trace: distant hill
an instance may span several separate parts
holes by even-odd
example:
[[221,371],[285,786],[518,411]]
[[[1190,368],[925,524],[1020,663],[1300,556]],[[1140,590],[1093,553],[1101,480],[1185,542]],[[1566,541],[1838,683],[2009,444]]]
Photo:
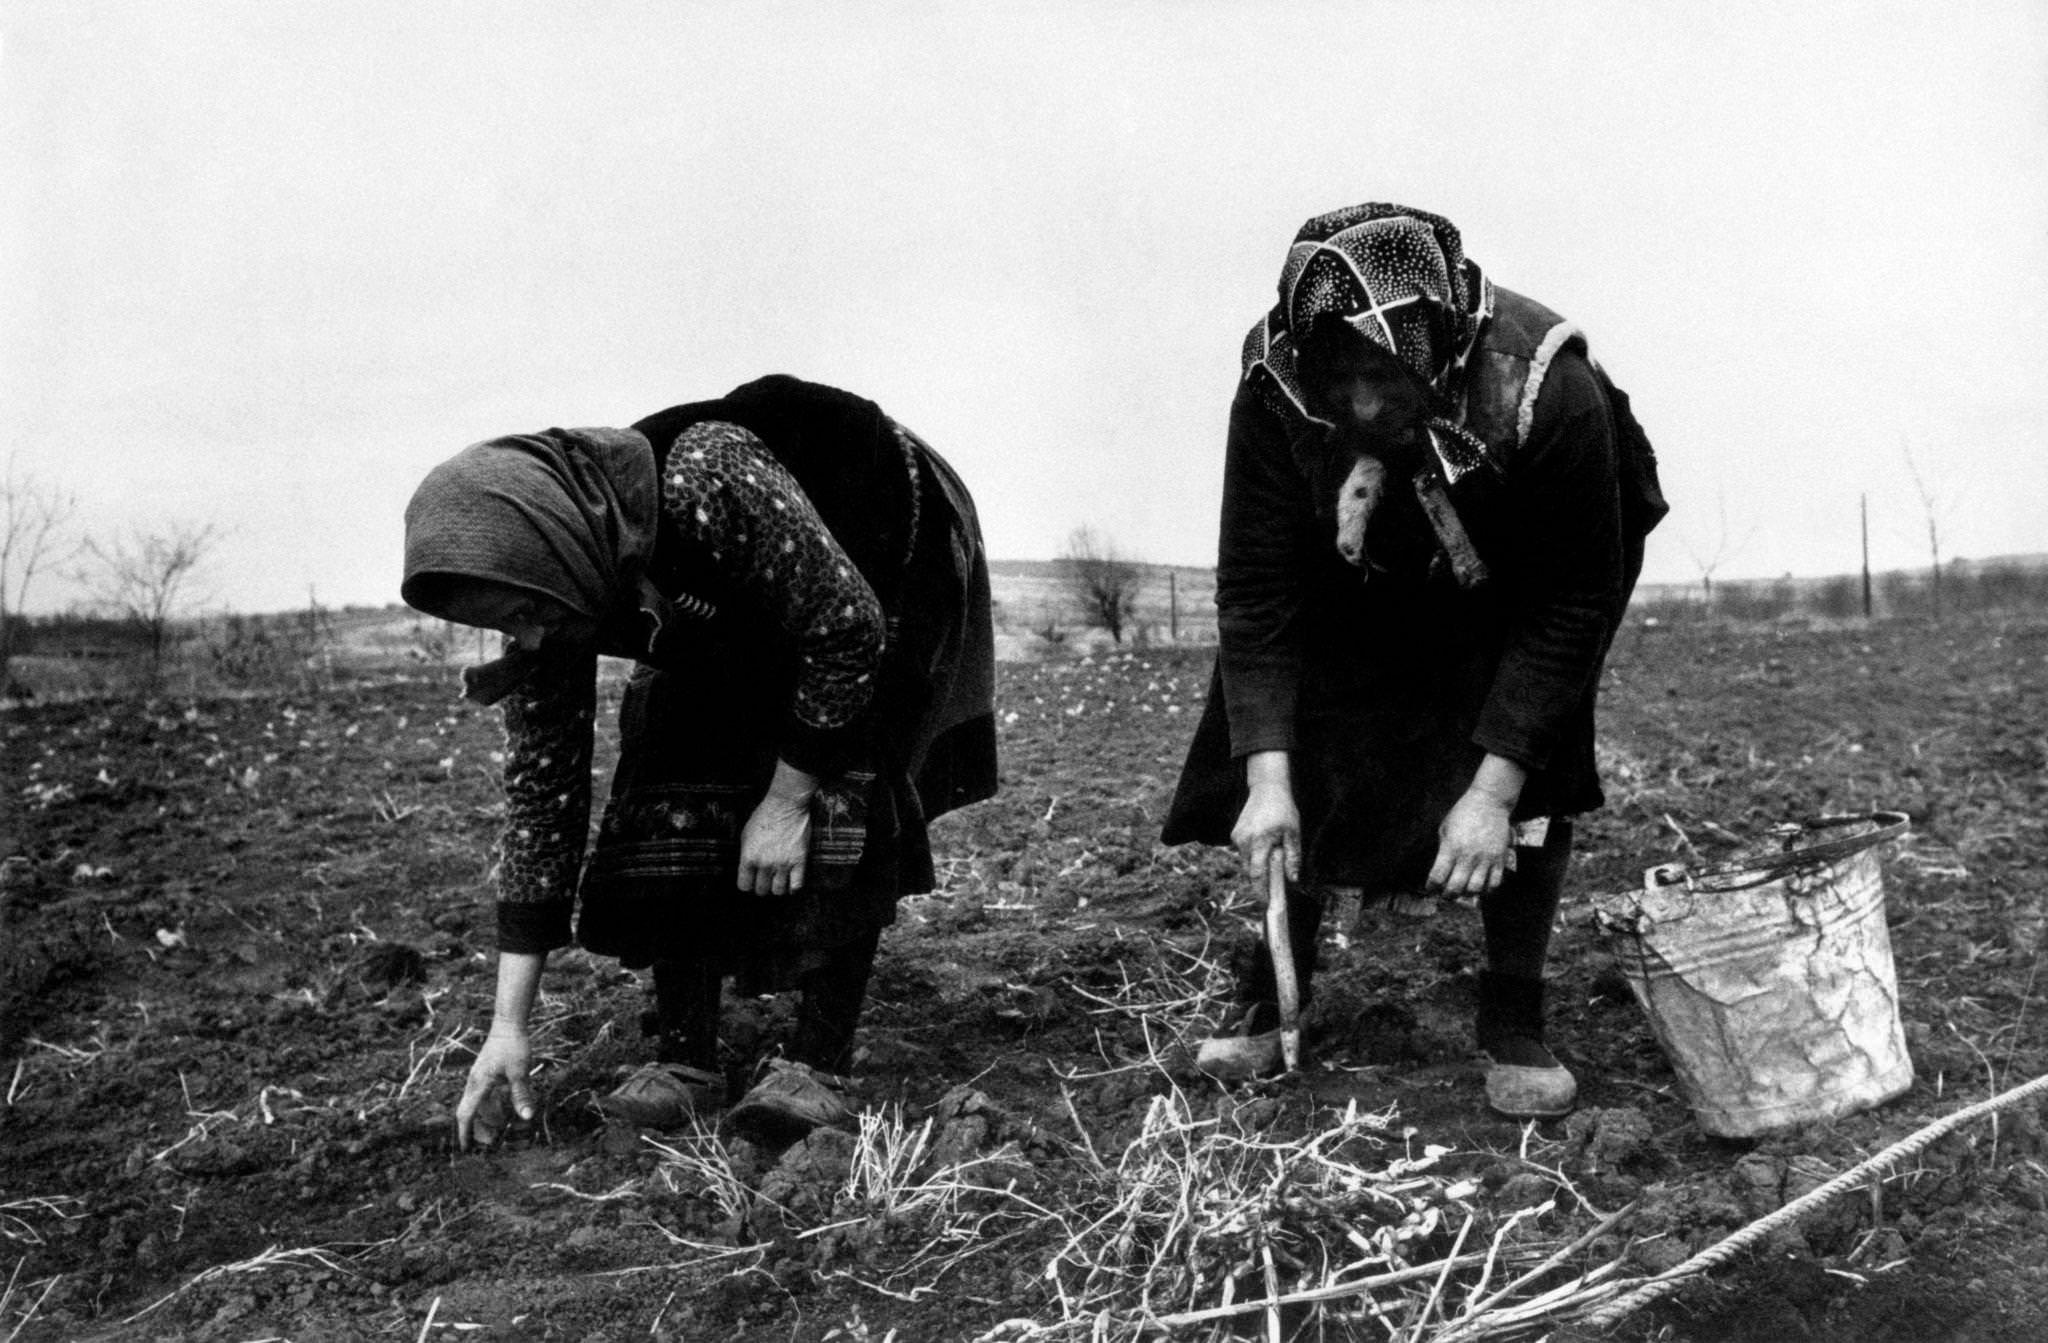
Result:
[[[319,610],[318,654],[304,654],[306,664],[360,670],[461,666],[496,655],[497,636],[425,617],[399,604]],[[1057,651],[1098,650],[1110,645],[1108,635],[1084,622],[1059,560],[1006,559],[990,562],[998,658],[1028,661]],[[134,634],[120,622],[79,615],[30,617],[13,661],[14,680],[52,692],[118,681],[118,663],[135,657]],[[1125,642],[1143,646],[1213,644],[1217,639],[1214,569],[1204,566],[1140,564],[1135,614]],[[1863,612],[1860,574],[1715,580],[1712,614],[1735,620],[1767,620],[1788,616],[1847,617]],[[1944,565],[1941,608],[1946,611],[2048,606],[2048,552],[1952,560]],[[221,649],[249,648],[251,635],[286,636],[280,655],[295,646],[290,633],[308,624],[304,609],[259,616],[213,613],[184,622],[177,656],[188,666],[219,666]],[[1879,616],[1929,614],[1934,608],[1929,568],[1873,573],[1873,610]],[[1633,601],[1647,615],[1701,614],[1701,583],[1640,583]]]
[[[1861,574],[1855,572],[1817,576],[1716,578],[1713,585],[1716,592],[1745,593],[1782,592],[1797,600],[1808,600],[1840,584],[1853,583],[1860,588]],[[1977,558],[1961,557],[1943,561],[1943,579],[1964,587],[1986,573],[2006,573],[2033,576],[2048,574],[2048,551]],[[1699,599],[1702,583],[1695,581],[1639,584],[1633,600],[1636,605],[1654,605]],[[1930,582],[1931,566],[1872,571],[1873,587],[1924,586]]]
[[[989,562],[998,632],[1023,639],[1049,629],[1070,640],[1096,641],[1083,626],[1065,582],[1061,560],[1001,559]],[[1216,637],[1215,578],[1213,567],[1141,564],[1134,636],[1147,643],[1181,642],[1213,643]],[[451,660],[468,661],[491,652],[491,640],[473,631],[447,627],[396,604],[383,608],[361,608],[329,613],[342,644],[359,649],[432,655],[447,641]],[[1834,585],[1861,580],[1856,574],[1716,580],[1715,591],[1722,594],[1784,592],[1796,602],[1809,601]],[[1987,571],[2006,570],[2034,575],[2048,573],[2048,552],[1950,561],[1943,572],[1960,586]],[[1700,585],[1696,582],[1639,584],[1634,600],[1641,606],[1698,600]],[[1879,587],[1924,584],[1929,571],[1925,567],[1873,575]]]
[[[1090,648],[1108,641],[1100,631],[1088,630],[1079,617],[1058,561],[1003,560],[991,562],[991,585],[999,655],[1006,659],[1035,657],[1053,643]],[[325,613],[337,655],[345,662],[361,665],[395,662],[464,665],[496,655],[496,637],[423,616],[398,603],[379,608],[356,608]],[[1148,643],[1211,644],[1216,638],[1213,570],[1203,566],[1141,565],[1135,616],[1126,639]]]

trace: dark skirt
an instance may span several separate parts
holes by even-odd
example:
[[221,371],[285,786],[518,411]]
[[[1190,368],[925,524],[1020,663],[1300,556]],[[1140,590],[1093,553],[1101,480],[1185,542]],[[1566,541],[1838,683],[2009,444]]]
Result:
[[621,753],[581,892],[577,941],[634,969],[658,959],[709,960],[755,993],[789,987],[796,976],[893,921],[898,896],[930,888],[932,867],[924,817],[900,768],[890,776],[865,768],[823,782],[812,804],[812,840],[804,890],[780,897],[759,896],[736,889],[740,833],[772,777],[776,754],[766,727],[780,722],[780,706],[744,703],[755,695],[728,684],[718,696],[707,696],[706,679],[724,679],[717,668],[667,672],[640,665],[627,684],[620,711]]

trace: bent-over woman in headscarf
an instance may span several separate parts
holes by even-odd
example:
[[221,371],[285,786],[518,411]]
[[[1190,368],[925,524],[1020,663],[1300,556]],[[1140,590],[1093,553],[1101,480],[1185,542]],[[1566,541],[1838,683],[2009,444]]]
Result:
[[[1285,870],[1296,977],[1306,999],[1317,964],[1318,925],[1333,895],[1419,908],[1440,893],[1478,901],[1485,939],[1474,1026],[1490,1108],[1518,1119],[1562,1115],[1576,1103],[1576,1080],[1545,1043],[1545,965],[1578,815],[1602,804],[1594,752],[1594,715],[1602,665],[1642,563],[1644,535],[1665,510],[1650,449],[1621,394],[1592,360],[1579,330],[1542,305],[1496,285],[1467,256],[1451,221],[1420,210],[1376,202],[1325,214],[1305,223],[1288,250],[1275,307],[1248,334],[1226,444],[1217,587],[1220,639],[1217,675],[1164,828],[1164,840],[1234,844],[1263,893],[1271,862]],[[1268,947],[1242,985],[1236,1029],[1203,1044],[1198,1063],[1220,1077],[1260,1076],[1283,1066],[1278,987]]]
[[[673,407],[623,429],[554,429],[480,442],[433,469],[408,506],[403,597],[419,611],[506,634],[506,655],[466,674],[470,698],[504,706],[506,820],[497,871],[499,962],[494,1016],[456,1112],[464,1145],[501,1085],[521,1118],[531,1118],[528,1021],[548,953],[572,940],[629,968],[653,967],[655,1057],[600,1104],[630,1122],[667,1127],[725,1105],[717,1010],[726,977],[746,993],[800,990],[794,1037],[727,1117],[735,1125],[785,1137],[848,1118],[844,1080],[879,936],[901,896],[934,886],[927,822],[996,790],[987,571],[973,502],[957,476],[931,448],[864,398],[776,374],[709,401]],[[596,661],[600,653],[636,660],[620,706],[620,759],[587,866]]]

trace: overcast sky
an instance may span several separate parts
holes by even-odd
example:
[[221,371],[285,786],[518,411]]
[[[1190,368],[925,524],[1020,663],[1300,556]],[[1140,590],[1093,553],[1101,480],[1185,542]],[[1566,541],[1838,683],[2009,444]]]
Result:
[[[1935,497],[1947,552],[1969,556],[2048,550],[2048,5],[2002,0],[1946,4],[1336,3],[730,4],[16,0],[0,16],[0,456],[76,494],[86,531],[212,522],[224,532],[201,581],[211,606],[246,610],[396,600],[403,502],[428,466],[475,439],[551,425],[617,424],[779,369],[867,394],[941,448],[974,488],[996,557],[1052,557],[1084,522],[1149,561],[1212,562],[1225,423],[1243,331],[1268,306],[1287,243],[1304,217],[1365,199],[1394,199],[1450,215],[1492,276],[1577,320],[1651,432],[1677,512],[1653,539],[1646,579],[1680,582],[1723,553],[1722,576],[1839,572],[1855,567],[1857,496],[1868,491],[1879,567],[1925,563],[1925,523],[1906,453]],[[48,608],[76,595],[53,581],[31,605]]]

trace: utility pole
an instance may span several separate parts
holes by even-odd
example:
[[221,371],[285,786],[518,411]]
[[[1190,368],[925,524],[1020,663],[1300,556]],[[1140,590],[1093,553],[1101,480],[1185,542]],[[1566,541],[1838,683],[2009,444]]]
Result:
[[1862,566],[1861,567],[1862,589],[1862,606],[1864,617],[1868,620],[1873,614],[1872,589],[1868,545],[1868,526],[1867,491],[1860,496]]
[[1177,570],[1169,568],[1169,596],[1170,642],[1177,644],[1178,640],[1177,577]]

